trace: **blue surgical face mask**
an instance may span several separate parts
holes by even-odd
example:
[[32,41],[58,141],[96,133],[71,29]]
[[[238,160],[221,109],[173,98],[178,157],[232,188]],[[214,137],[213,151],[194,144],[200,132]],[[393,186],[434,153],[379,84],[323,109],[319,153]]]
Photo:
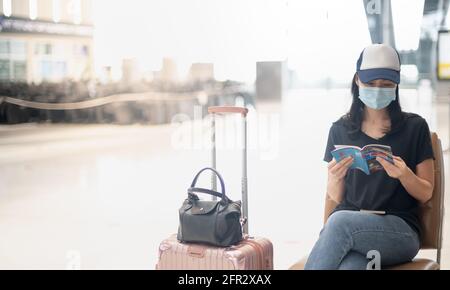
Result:
[[396,98],[396,88],[390,88],[368,87],[359,87],[359,97],[362,102],[368,107],[376,110],[380,110],[385,108],[389,106]]

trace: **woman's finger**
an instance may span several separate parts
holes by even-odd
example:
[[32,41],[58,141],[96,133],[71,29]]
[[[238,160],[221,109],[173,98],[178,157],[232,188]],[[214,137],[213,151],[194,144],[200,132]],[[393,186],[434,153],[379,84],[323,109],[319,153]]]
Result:
[[347,169],[351,167],[352,166],[354,161],[354,157],[350,157],[352,158],[349,158],[348,163],[346,165]]
[[395,168],[394,164],[393,166],[390,162],[388,162],[382,158],[381,157],[377,157],[376,160],[385,168],[383,169],[390,170],[391,170]]
[[328,165],[328,169],[330,169],[334,167],[337,163],[335,159],[333,159]]
[[341,174],[348,170],[351,166],[353,162],[353,158],[351,157],[345,159],[338,164],[340,166],[336,166],[334,169],[334,173],[337,174]]
[[348,163],[352,161],[353,160],[352,157],[348,157],[344,159],[339,162],[338,163],[335,167],[336,169],[337,170],[343,167],[346,167]]
[[401,157],[395,156],[394,156],[393,160],[396,165],[406,164],[405,163],[405,162]]
[[346,175],[346,174],[349,169],[349,167],[343,167],[339,169],[336,173],[336,175],[341,176],[341,177]]

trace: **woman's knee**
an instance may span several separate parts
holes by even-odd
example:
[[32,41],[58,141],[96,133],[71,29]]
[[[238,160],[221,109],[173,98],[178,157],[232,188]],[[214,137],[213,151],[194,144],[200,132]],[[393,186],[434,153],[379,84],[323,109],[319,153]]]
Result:
[[329,218],[325,226],[325,229],[342,230],[346,230],[355,218],[355,213],[351,211],[339,211],[334,213],[329,217]]

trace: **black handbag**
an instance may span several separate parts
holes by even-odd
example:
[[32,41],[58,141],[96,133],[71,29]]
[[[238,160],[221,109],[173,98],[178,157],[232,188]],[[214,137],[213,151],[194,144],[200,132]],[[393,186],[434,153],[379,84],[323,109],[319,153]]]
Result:
[[[188,197],[179,210],[179,217],[180,221],[177,238],[180,242],[189,243],[203,243],[215,246],[224,247],[228,247],[236,244],[243,240],[243,235],[241,217],[241,201],[234,202],[227,197],[225,191],[225,187],[223,179],[217,171],[211,168],[205,168],[196,175],[191,186],[188,190]],[[212,171],[218,178],[220,182],[222,191],[221,193],[207,189],[195,187],[198,179],[201,174],[208,170]],[[217,197],[219,200],[208,201],[206,200],[200,200],[196,193],[202,193]]]

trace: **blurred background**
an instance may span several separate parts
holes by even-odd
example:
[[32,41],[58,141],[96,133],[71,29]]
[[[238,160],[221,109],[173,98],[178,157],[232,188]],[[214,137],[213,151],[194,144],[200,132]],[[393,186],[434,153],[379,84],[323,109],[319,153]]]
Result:
[[[356,62],[363,48],[373,43],[388,43],[399,51],[402,62],[401,102],[404,110],[420,114],[442,139],[448,180],[450,125],[450,27],[449,0],[301,0],[150,0],[0,0],[0,233],[0,269],[153,269],[157,261],[159,242],[178,230],[177,211],[196,172],[211,163],[208,106],[235,105],[249,107],[249,221],[251,234],[268,237],[275,243],[275,268],[285,269],[309,252],[321,229],[327,174],[323,156],[331,123],[347,112],[351,104],[350,85],[356,69]],[[240,119],[225,118],[219,122],[219,148],[218,167],[223,174],[232,198],[240,199]],[[446,222],[444,230],[443,268],[450,269],[450,223]],[[420,255],[433,258],[433,251],[422,251]],[[209,178],[204,178],[203,186],[209,186]]]

